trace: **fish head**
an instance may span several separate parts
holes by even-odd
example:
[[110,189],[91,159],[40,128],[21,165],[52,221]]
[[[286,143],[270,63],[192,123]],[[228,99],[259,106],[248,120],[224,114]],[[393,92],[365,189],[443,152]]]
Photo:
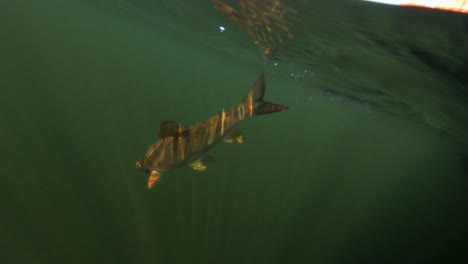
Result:
[[146,162],[142,160],[143,161],[137,161],[136,164],[136,169],[141,170],[139,171],[150,172],[152,170],[151,165]]
[[163,171],[167,170],[166,165],[166,164],[160,161],[162,159],[158,158],[153,158],[151,161],[146,159],[141,160],[136,162],[136,169],[145,172],[151,172],[155,170],[158,171]]

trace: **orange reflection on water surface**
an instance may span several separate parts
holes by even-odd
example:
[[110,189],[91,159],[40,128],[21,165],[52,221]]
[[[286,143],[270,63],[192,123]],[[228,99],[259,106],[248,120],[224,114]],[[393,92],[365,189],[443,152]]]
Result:
[[283,46],[287,40],[293,39],[294,35],[291,30],[290,23],[294,18],[297,13],[294,9],[287,6],[278,0],[235,0],[229,1],[211,0],[215,8],[232,21],[239,24],[252,38],[262,51],[264,57],[268,59],[272,58],[274,51]]

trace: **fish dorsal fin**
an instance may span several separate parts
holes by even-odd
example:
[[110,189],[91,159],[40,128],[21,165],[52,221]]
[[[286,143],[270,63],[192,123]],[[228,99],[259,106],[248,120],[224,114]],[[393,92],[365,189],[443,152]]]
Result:
[[179,123],[175,121],[171,120],[166,120],[161,123],[160,128],[159,134],[159,138],[181,135],[182,135],[189,130],[186,127]]

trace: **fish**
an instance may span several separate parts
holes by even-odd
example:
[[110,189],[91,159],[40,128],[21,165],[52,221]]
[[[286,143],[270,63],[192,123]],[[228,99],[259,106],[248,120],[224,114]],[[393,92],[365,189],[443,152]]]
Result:
[[197,171],[204,171],[206,168],[206,163],[216,159],[208,153],[215,145],[223,141],[230,143],[237,143],[241,144],[244,137],[237,126],[241,121],[255,116],[285,111],[288,107],[281,104],[271,103],[263,100],[265,93],[265,77],[263,72],[257,79],[246,96],[238,106],[226,111],[222,110],[220,113],[190,127],[187,127],[176,121],[172,120],[163,121],[160,125],[158,138],[146,151],[142,159],[136,162],[136,169],[150,174],[147,185],[148,189],[153,188],[160,178],[160,174],[186,165]]

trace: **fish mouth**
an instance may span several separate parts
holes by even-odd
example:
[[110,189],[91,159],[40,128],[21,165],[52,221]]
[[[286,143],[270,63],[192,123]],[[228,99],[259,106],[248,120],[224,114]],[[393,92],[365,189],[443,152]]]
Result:
[[137,161],[136,164],[136,169],[141,170],[142,170],[142,163],[139,161]]
[[136,164],[136,169],[143,172],[151,172],[152,170],[153,169],[144,162],[142,161],[137,161]]

